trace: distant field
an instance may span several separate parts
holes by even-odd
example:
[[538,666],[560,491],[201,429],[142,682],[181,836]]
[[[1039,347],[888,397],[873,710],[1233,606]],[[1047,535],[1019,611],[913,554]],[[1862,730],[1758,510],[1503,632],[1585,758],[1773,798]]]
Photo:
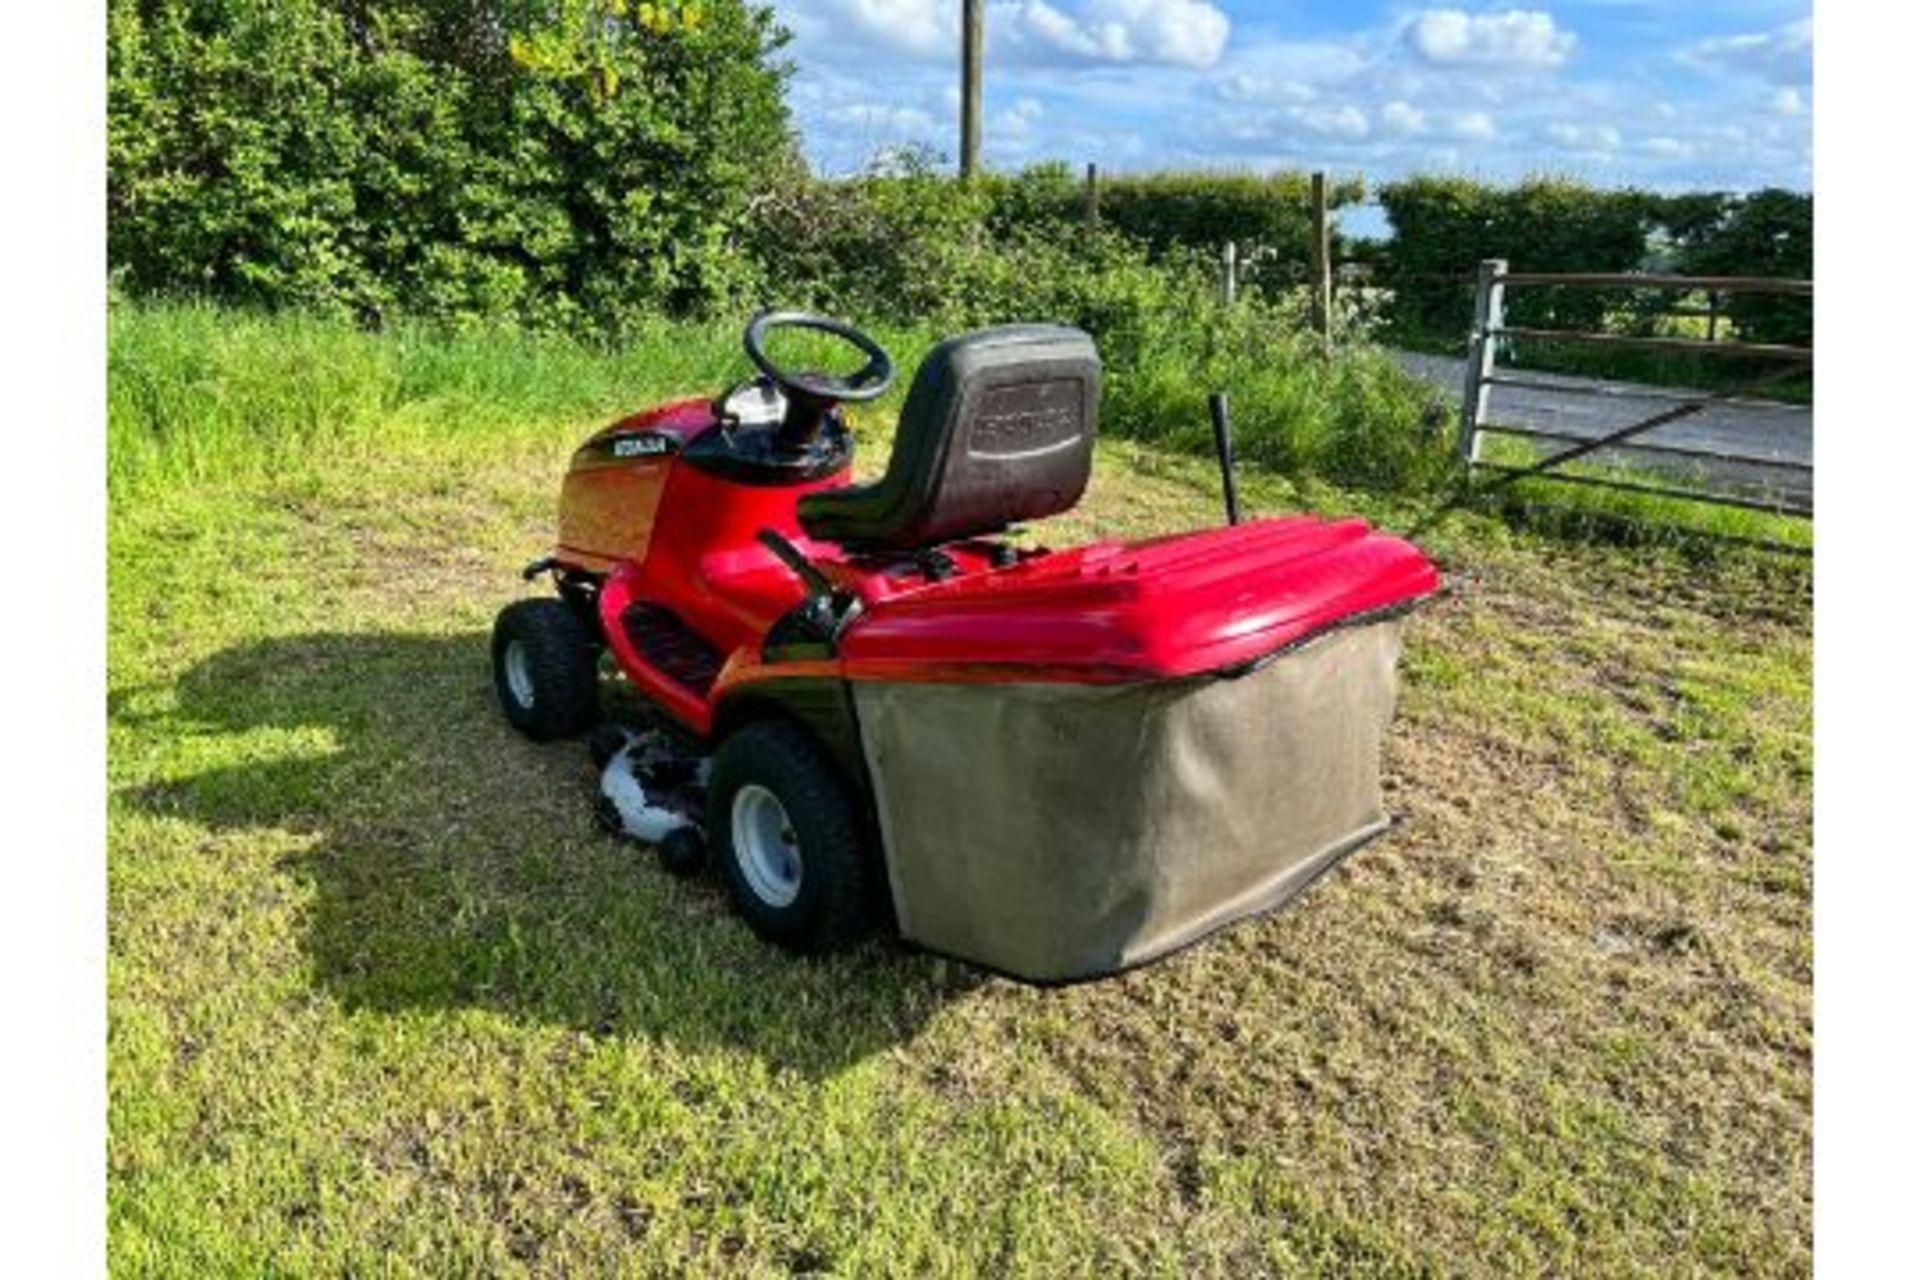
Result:
[[[496,337],[355,339],[298,324],[225,347],[193,327],[132,318],[113,329],[110,669],[110,1252],[116,1274],[853,1274],[1806,1275],[1811,1251],[1811,573],[1802,559],[1551,541],[1458,513],[1430,532],[1455,590],[1410,626],[1402,709],[1387,755],[1390,806],[1402,823],[1285,911],[1120,980],[1037,992],[883,943],[823,963],[768,951],[727,910],[715,884],[678,882],[589,822],[593,781],[579,745],[534,746],[508,731],[490,703],[485,631],[549,536],[556,475],[577,436],[614,413],[745,372],[726,330],[664,331],[607,356]],[[1113,440],[1083,509],[1037,529],[1051,543],[1190,527],[1218,519],[1206,462]],[[1244,484],[1256,512],[1360,507],[1403,528],[1422,510],[1253,473]],[[884,461],[883,414],[868,414],[864,466]]]

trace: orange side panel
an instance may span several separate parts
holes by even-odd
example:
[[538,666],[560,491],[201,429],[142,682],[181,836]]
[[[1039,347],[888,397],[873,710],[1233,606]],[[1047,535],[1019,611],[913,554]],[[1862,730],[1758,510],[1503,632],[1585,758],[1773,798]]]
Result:
[[669,463],[667,458],[653,458],[571,470],[564,478],[559,513],[559,542],[562,550],[609,561],[637,560],[645,555]]

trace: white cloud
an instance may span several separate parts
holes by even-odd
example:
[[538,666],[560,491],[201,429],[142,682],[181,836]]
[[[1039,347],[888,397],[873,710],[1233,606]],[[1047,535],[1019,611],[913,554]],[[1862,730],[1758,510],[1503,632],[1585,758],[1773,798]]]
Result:
[[820,15],[822,32],[843,21],[853,32],[878,45],[922,57],[931,57],[951,52],[958,37],[957,7],[949,0],[835,0],[830,4],[811,3],[798,17],[803,30],[816,9],[838,10]]
[[1516,10],[1479,14],[1451,8],[1426,10],[1415,17],[1406,28],[1407,43],[1426,61],[1440,65],[1535,70],[1557,67],[1566,61],[1578,40],[1573,34],[1559,28],[1551,14],[1536,10]]
[[994,116],[989,127],[997,133],[1023,138],[1032,132],[1034,128],[1045,116],[1044,106],[1034,98],[1023,96],[1015,101],[1012,106]]
[[[989,56],[1007,54],[1023,62],[1080,62],[1208,67],[1220,60],[1231,26],[1226,14],[1211,0],[990,0],[986,22]],[[957,55],[960,42],[960,0],[790,0],[780,8],[808,50],[829,56],[855,48],[878,49],[926,61],[948,61]]]
[[1309,106],[1291,109],[1286,112],[1288,120],[1310,132],[1321,136],[1354,140],[1365,138],[1370,132],[1370,123],[1366,113],[1357,106],[1346,104],[1338,106]]
[[1453,115],[1444,122],[1443,130],[1447,136],[1462,140],[1485,141],[1497,136],[1498,131],[1491,117],[1483,111],[1468,111]]
[[1312,93],[1314,86],[1345,82],[1367,71],[1374,61],[1362,39],[1340,40],[1291,41],[1255,38],[1234,43],[1225,56],[1219,73],[1237,84],[1245,97],[1267,96],[1268,91]]
[[1377,116],[1381,132],[1390,137],[1401,138],[1434,137],[1470,142],[1488,141],[1498,136],[1499,131],[1493,118],[1486,112],[1475,110],[1435,113],[1396,99],[1380,108]]
[[1379,112],[1379,120],[1383,131],[1396,136],[1418,136],[1426,132],[1427,124],[1425,113],[1407,102],[1395,100],[1386,104]]
[[857,103],[837,106],[822,113],[820,118],[831,123],[860,129],[874,135],[903,136],[918,139],[932,134],[938,126],[932,114],[919,108]]
[[1220,85],[1220,95],[1231,101],[1263,101],[1293,103],[1306,103],[1318,97],[1318,92],[1313,86],[1295,81],[1276,81],[1258,76],[1242,74],[1231,77]]
[[1728,71],[1759,77],[1777,84],[1796,85],[1808,83],[1812,75],[1812,20],[1808,18],[1765,32],[1734,35],[1703,40],[1682,48],[1677,55],[1681,61],[1698,68]]
[[1784,87],[1777,90],[1771,98],[1771,107],[1778,115],[1797,116],[1806,114],[1808,107],[1806,95],[1801,89],[1794,87]]
[[1557,121],[1546,128],[1547,136],[1563,149],[1576,152],[1616,152],[1622,144],[1622,136],[1617,128],[1610,125],[1588,125]]
[[1224,12],[1209,0],[1081,0],[1073,14],[1044,0],[1018,0],[991,5],[988,22],[1015,50],[1049,52],[1081,60],[1127,64],[1150,63],[1201,68],[1215,65],[1225,48],[1231,24]]
[[1648,138],[1643,145],[1648,154],[1669,159],[1681,159],[1693,155],[1693,147],[1688,143],[1670,136],[1661,135]]

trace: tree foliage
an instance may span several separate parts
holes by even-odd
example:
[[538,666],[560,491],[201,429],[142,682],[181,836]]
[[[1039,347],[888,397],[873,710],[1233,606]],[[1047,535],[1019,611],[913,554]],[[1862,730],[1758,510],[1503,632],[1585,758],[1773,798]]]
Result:
[[193,293],[238,302],[348,312],[373,322],[400,312],[450,317],[507,316],[542,324],[616,323],[640,311],[690,311],[752,288],[751,271],[738,249],[751,195],[769,168],[798,169],[775,56],[783,38],[766,8],[733,0],[109,0],[109,264],[130,293]]

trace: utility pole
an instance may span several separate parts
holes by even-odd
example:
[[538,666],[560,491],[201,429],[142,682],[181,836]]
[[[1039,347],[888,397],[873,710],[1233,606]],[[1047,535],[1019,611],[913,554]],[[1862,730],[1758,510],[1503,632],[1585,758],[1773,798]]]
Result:
[[982,73],[984,34],[985,0],[963,0],[961,125],[959,172],[962,179],[971,178],[978,169],[981,135]]

